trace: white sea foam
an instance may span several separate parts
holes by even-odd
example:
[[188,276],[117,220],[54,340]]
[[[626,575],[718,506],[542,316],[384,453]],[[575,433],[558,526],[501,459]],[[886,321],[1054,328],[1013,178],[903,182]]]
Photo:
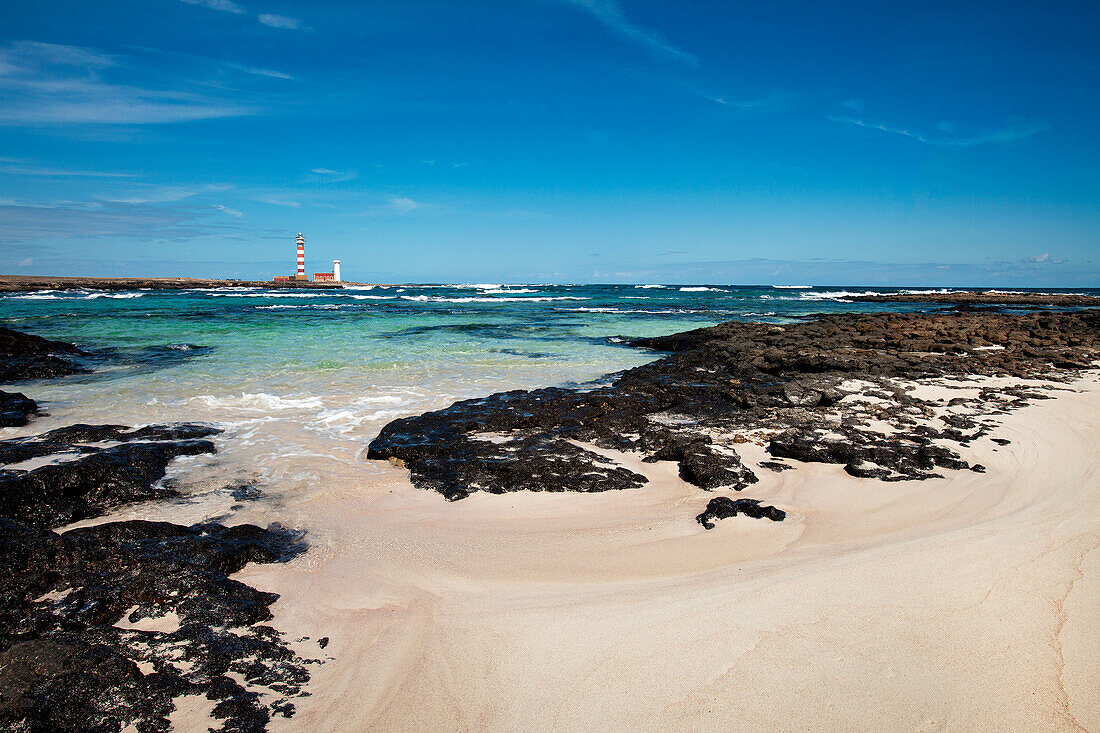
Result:
[[316,409],[324,406],[320,397],[295,398],[279,396],[260,392],[262,393],[243,393],[238,396],[229,396],[219,397],[212,395],[199,395],[188,399],[188,404],[200,405],[215,410],[240,410],[266,412],[271,411],[306,409]]
[[863,292],[845,291],[832,291],[809,293],[802,293],[799,297],[800,300],[814,301],[819,300],[843,300],[847,298],[864,296],[881,295],[879,291],[868,290]]
[[373,295],[351,295],[350,298],[357,300],[388,300],[393,299],[393,296]]
[[714,288],[702,286],[693,286],[689,287],[681,287],[679,292],[728,292],[730,291],[720,288]]
[[666,288],[669,286],[658,284],[639,284],[633,286],[637,289],[657,289]]
[[436,296],[415,295],[417,296],[400,296],[406,300],[420,302],[463,303],[512,303],[516,302],[531,303],[570,300],[590,300],[586,297],[574,296],[546,296],[524,297],[481,297],[477,296],[452,298]]
[[336,304],[304,304],[300,305],[280,304],[275,305],[256,306],[255,310],[294,310],[299,309],[322,310],[340,310],[343,306]]
[[100,298],[127,299],[139,298],[143,297],[145,293],[135,292],[109,293],[105,292],[76,290],[77,291],[45,291],[9,296],[13,299],[42,300],[91,300]]
[[485,289],[482,294],[486,295],[493,294],[508,294],[531,293],[540,292],[536,289],[526,288],[511,288],[507,287],[499,288]]
[[322,293],[303,293],[269,292],[259,291],[257,292],[230,292],[226,293],[218,292],[212,292],[211,295],[218,297],[247,298],[310,298],[327,297]]
[[194,288],[186,289],[186,292],[211,292],[215,293],[261,291],[261,288],[257,287],[230,286],[229,287],[209,288]]

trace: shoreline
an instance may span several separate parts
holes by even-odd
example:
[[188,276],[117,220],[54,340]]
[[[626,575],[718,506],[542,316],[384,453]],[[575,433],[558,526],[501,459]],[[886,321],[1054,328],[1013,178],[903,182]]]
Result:
[[[951,470],[942,480],[887,483],[850,476],[838,465],[806,463],[776,474],[760,467],[769,457],[762,445],[741,444],[744,462],[762,476],[751,495],[789,512],[781,524],[736,516],[706,531],[692,517],[709,496],[683,481],[670,462],[644,463],[639,454],[604,452],[609,459],[648,478],[643,488],[590,494],[521,491],[503,496],[480,493],[453,505],[414,487],[400,468],[310,509],[323,548],[306,567],[249,566],[235,578],[280,595],[273,622],[290,635],[327,634],[332,661],[320,667],[295,719],[275,722],[271,730],[513,729],[591,730],[593,725],[622,729],[997,729],[1068,730],[1100,724],[1100,711],[1090,691],[1097,685],[1095,620],[1100,564],[1089,560],[1100,524],[1100,460],[1091,448],[1100,433],[1100,374],[1093,370],[1071,384],[1046,384],[1055,395],[998,418],[999,426],[964,450],[965,457],[987,466],[985,474]],[[919,387],[947,398],[1007,382],[985,377],[948,387],[925,383]]]
[[0,277],[0,293],[23,292],[34,292],[46,290],[94,290],[113,291],[136,290],[182,290],[202,288],[254,288],[338,290],[346,286],[363,286],[375,284],[344,281],[337,283],[333,282],[291,281],[285,282],[192,278],[99,277],[53,276],[18,276],[6,275]]
[[[300,467],[323,471],[325,490],[252,503],[260,488],[232,485],[233,511],[188,498],[185,466],[165,487],[183,495],[173,504],[149,499],[162,489],[143,479],[135,493],[57,520],[63,542],[86,542],[171,513],[173,540],[214,532],[234,555],[231,598],[254,609],[233,630],[263,640],[268,670],[253,678],[230,675],[198,647],[187,658],[232,681],[232,700],[259,693],[248,712],[271,730],[511,729],[747,729],[958,728],[1070,729],[1097,721],[1094,618],[1100,566],[1090,558],[1100,536],[1100,421],[1099,314],[1083,313],[842,314],[785,326],[734,322],[631,343],[665,354],[594,389],[546,389],[495,394],[389,422],[361,456],[382,459],[328,469],[320,454]],[[106,618],[109,635],[123,634],[118,670],[133,663],[142,685],[173,665],[162,653],[220,598],[198,588],[183,607],[169,595]],[[39,456],[135,451],[139,444],[101,447],[103,435],[135,439],[121,426],[84,427],[43,453],[36,438],[7,440],[6,450]],[[178,688],[158,703],[179,730],[206,729],[215,706],[199,688]],[[160,476],[175,450],[208,452],[213,446],[178,441],[206,427],[177,425],[152,428],[170,441],[157,448]],[[44,584],[25,599],[35,614],[77,614],[81,606]],[[759,500],[762,517],[703,514],[718,499]],[[226,526],[269,548],[252,557]],[[62,353],[67,344],[25,339],[26,349]],[[152,647],[134,657],[126,644],[144,637]],[[274,669],[288,686],[264,689]]]
[[930,303],[963,306],[1001,306],[1010,305],[1061,307],[1100,307],[1100,297],[1075,293],[1040,293],[1008,292],[973,290],[961,290],[944,293],[904,293],[852,296],[848,299],[854,302],[875,303]]

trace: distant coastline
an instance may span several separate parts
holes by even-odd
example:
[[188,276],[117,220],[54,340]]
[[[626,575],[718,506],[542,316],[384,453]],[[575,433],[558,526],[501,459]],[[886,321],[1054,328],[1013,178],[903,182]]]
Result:
[[347,285],[366,285],[366,283],[293,281],[286,282],[190,278],[103,277],[49,276],[27,276],[5,275],[0,277],[0,292],[26,292],[46,290],[69,290],[82,289],[116,291],[141,289],[160,290],[179,290],[201,288],[254,287],[300,289],[340,289]]
[[1051,293],[1004,291],[979,291],[962,290],[942,293],[900,293],[854,296],[849,299],[856,302],[872,302],[897,303],[916,302],[961,305],[1028,305],[1073,307],[1088,306],[1100,306],[1100,297],[1075,293]]

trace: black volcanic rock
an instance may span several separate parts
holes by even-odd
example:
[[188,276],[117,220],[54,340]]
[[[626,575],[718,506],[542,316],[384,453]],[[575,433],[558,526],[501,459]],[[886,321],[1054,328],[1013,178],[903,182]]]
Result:
[[36,402],[21,393],[11,393],[0,390],[0,427],[20,427],[27,424],[33,416],[38,415],[38,407]]
[[[293,716],[295,698],[309,678],[305,660],[293,653],[275,630],[265,625],[276,597],[228,578],[250,562],[279,562],[305,550],[300,536],[281,529],[208,523],[187,527],[167,523],[135,521],[105,523],[57,534],[51,528],[100,515],[126,504],[178,495],[175,489],[159,484],[174,457],[215,452],[209,437],[221,431],[209,425],[182,423],[131,428],[123,425],[72,425],[33,436],[0,441],[0,464],[11,466],[34,460],[30,467],[0,470],[0,729],[18,731],[112,732],[132,726],[143,733],[169,730],[174,697],[198,694],[216,702],[213,713],[224,731],[265,731],[272,715]],[[86,370],[73,360],[86,354],[74,346],[0,328],[0,381],[53,377]],[[0,392],[0,425],[24,425],[38,406],[24,395]],[[139,624],[150,619],[159,622],[144,630]]]
[[761,504],[759,500],[745,498],[734,500],[727,497],[715,497],[708,504],[704,512],[697,516],[696,520],[706,529],[713,529],[715,525],[713,520],[724,519],[743,514],[752,518],[766,518],[772,521],[782,521],[786,516],[785,512],[773,506]]
[[[740,461],[734,438],[741,432],[770,433],[772,455],[845,464],[852,475],[917,479],[934,477],[936,468],[961,469],[969,465],[942,441],[963,444],[989,430],[967,415],[946,418],[946,429],[920,424],[934,407],[907,394],[895,381],[985,374],[1058,379],[1094,363],[1100,355],[1100,311],[1037,314],[977,313],[830,315],[788,326],[734,322],[665,337],[631,340],[632,345],[673,353],[616,376],[612,384],[589,390],[546,389],[505,392],[389,423],[369,445],[368,458],[391,459],[409,468],[414,484],[459,500],[473,491],[558,490],[597,491],[641,486],[644,478],[612,465],[582,445],[642,453],[646,460],[677,460],[683,479],[703,488],[744,487],[757,478]],[[1012,409],[1040,395],[1001,387],[961,401],[993,410]],[[885,405],[877,416],[842,400],[853,390],[841,388],[850,378],[871,382]],[[869,418],[893,420],[898,431],[891,438],[863,427]]]
[[200,439],[221,433],[219,429],[209,425],[197,423],[174,423],[170,424],[153,425],[135,429],[120,425],[98,425],[76,424],[49,431],[38,435],[0,441],[0,464],[9,464],[58,453],[72,452],[87,453],[97,452],[98,448],[88,444],[109,442],[156,441],[171,441]]
[[932,444],[929,439],[916,435],[910,439],[886,438],[853,430],[847,431],[843,439],[826,438],[813,431],[793,429],[771,439],[768,449],[772,456],[810,462],[846,464],[846,471],[853,476],[884,479],[893,478],[927,478],[935,468],[965,469],[971,466],[949,448]]
[[90,371],[75,361],[76,357],[87,356],[86,352],[71,344],[52,340],[0,327],[0,383],[34,379],[52,378],[72,374]]
[[[210,523],[188,527],[162,522],[130,521],[105,523],[57,534],[49,528],[101,514],[127,503],[177,495],[175,490],[158,485],[168,463],[177,456],[214,452],[214,445],[204,438],[220,432],[208,425],[183,423],[134,429],[116,425],[72,425],[36,436],[0,442],[0,457],[12,463],[42,457],[55,461],[27,471],[0,470],[0,686],[0,729],[39,731],[117,731],[131,724],[144,731],[167,731],[174,697],[199,694],[216,701],[214,716],[225,721],[222,730],[263,732],[273,714],[291,716],[294,708],[289,699],[300,694],[309,677],[304,660],[296,656],[274,630],[264,625],[276,596],[228,578],[250,562],[280,562],[305,550],[300,536],[277,527],[233,526]],[[139,630],[147,619],[157,619],[165,627]]]
[[153,485],[164,477],[168,463],[176,457],[216,452],[212,442],[204,440],[126,443],[96,450],[72,460],[44,465],[29,471],[15,470],[0,470],[0,515],[33,524],[48,527],[63,525],[80,519],[102,515],[113,508],[124,504],[176,495],[173,489]]
[[[263,731],[274,709],[293,711],[286,698],[297,695],[309,676],[302,663],[269,627],[256,624],[271,618],[269,607],[278,596],[257,591],[227,577],[251,562],[278,562],[303,550],[298,537],[277,529],[209,524],[188,527],[156,522],[118,522],[75,530],[61,534],[0,518],[0,727],[10,730],[55,731],[119,730],[134,722],[140,730],[166,731],[174,697],[200,694],[219,702],[214,713],[226,721],[224,730]],[[172,614],[179,627],[152,631],[127,630],[114,625]],[[240,684],[239,678],[271,692],[277,700],[269,706]]]

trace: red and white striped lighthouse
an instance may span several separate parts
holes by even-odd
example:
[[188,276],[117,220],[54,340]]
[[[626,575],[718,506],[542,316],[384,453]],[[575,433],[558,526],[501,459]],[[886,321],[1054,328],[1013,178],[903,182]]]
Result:
[[304,249],[305,239],[300,231],[296,238],[297,250],[297,274],[296,279],[306,279],[304,253]]

